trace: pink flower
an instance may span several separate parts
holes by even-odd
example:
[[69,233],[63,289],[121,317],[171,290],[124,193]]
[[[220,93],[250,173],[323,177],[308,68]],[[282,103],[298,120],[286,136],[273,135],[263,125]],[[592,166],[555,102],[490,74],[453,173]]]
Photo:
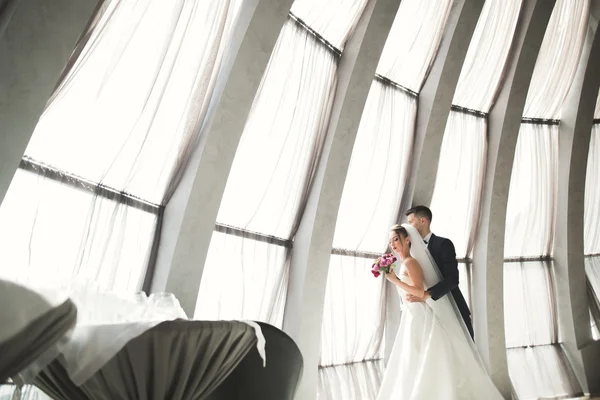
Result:
[[376,277],[380,276],[382,272],[387,273],[391,272],[393,267],[393,263],[398,259],[394,255],[390,254],[385,254],[377,258],[373,264],[371,270],[372,274]]

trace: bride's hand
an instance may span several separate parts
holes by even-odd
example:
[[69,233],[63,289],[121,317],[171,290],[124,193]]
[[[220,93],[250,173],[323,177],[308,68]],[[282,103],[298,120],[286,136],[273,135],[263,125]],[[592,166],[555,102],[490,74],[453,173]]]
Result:
[[392,282],[394,282],[398,280],[398,279],[395,273],[393,271],[385,274],[386,278],[387,279]]

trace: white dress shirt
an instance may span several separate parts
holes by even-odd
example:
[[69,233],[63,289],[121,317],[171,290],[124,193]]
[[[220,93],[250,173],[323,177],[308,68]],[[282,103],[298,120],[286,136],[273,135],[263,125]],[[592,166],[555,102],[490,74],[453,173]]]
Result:
[[432,232],[429,232],[423,239],[426,245],[427,243],[427,246],[429,242],[432,235]]

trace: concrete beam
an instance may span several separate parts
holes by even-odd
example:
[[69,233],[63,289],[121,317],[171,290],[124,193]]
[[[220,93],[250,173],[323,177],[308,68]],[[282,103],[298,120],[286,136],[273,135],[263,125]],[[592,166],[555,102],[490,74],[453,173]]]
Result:
[[177,207],[167,207],[164,224],[169,224],[162,234],[151,291],[167,291],[175,294],[188,315],[193,316],[205,262],[224,190],[242,132],[259,85],[282,27],[292,5],[293,0],[260,0],[252,15],[219,102],[215,107],[210,126],[205,125],[204,142],[192,161],[198,166],[189,172],[182,182],[182,189],[172,197]]
[[298,344],[304,358],[304,373],[296,396],[300,399],[315,399],[318,382],[318,369],[320,354],[321,331],[328,270],[338,212],[351,156],[361,117],[383,48],[401,0],[378,0],[369,3],[341,58],[338,71],[338,85],[323,153],[299,228],[294,240],[290,271],[290,280],[286,304],[283,328]]
[[439,155],[447,121],[458,81],[471,39],[475,29],[485,0],[460,0],[453,3],[442,40],[437,55],[427,79],[419,95],[418,109],[413,156],[411,167],[411,173],[402,203],[402,210],[408,209],[413,204],[430,204],[435,184]]
[[495,383],[507,399],[511,396],[511,384],[508,375],[504,329],[503,285],[504,245],[506,207],[518,134],[531,79],[537,58],[554,5],[555,0],[524,0],[519,21],[514,35],[512,49],[507,63],[504,80],[497,99],[488,117],[488,151],[486,165],[486,170],[479,223],[475,239],[473,263],[473,318],[476,344],[488,368]]
[[0,5],[0,204],[3,200],[37,123],[77,42],[98,4],[98,0],[7,0]]
[[560,335],[566,352],[584,391],[598,393],[600,389],[600,359],[598,355],[599,345],[592,345],[587,293],[583,288],[587,287],[584,265],[584,197],[587,162],[595,104],[600,83],[600,30],[597,29],[600,16],[600,0],[593,0],[587,34],[581,54],[577,71],[562,109],[559,139],[558,198],[554,246],[555,272],[557,284],[557,300]]

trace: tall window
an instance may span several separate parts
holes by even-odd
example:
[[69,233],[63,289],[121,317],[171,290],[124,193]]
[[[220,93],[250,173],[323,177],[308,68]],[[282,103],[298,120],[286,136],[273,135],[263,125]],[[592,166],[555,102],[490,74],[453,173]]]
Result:
[[600,196],[600,94],[599,92],[594,115],[594,121],[591,134],[586,175],[584,213],[584,243],[585,265],[588,287],[588,297],[590,305],[590,318],[592,331],[592,335],[595,340],[600,340],[600,227],[597,222],[600,218],[600,207],[598,200]]
[[575,75],[588,26],[589,0],[566,1],[560,0],[555,4],[533,74],[517,143],[508,199],[505,240],[504,292],[507,350],[510,377],[520,398],[540,398],[574,397],[581,393],[581,389],[563,350],[558,332],[552,255],[556,214],[558,150],[558,137],[561,108]]
[[[382,367],[382,363],[368,363],[368,367],[356,365],[347,368],[339,365],[383,358],[383,341],[386,305],[385,278],[374,279],[369,271],[373,261],[386,247],[389,227],[396,221],[406,182],[409,176],[417,110],[418,95],[438,49],[452,2],[406,0],[401,3],[383,51],[363,112],[344,187],[336,224],[326,290],[321,340],[321,398],[333,398],[331,390],[333,383],[327,379],[339,379],[349,374],[363,375]],[[375,397],[380,384],[376,384],[375,393],[356,394],[357,398]]]
[[594,254],[594,256],[585,256],[585,268],[587,279],[587,290],[590,307],[590,321],[593,340],[600,340],[600,256]]
[[469,305],[470,303],[472,266],[471,259],[480,210],[480,206],[486,170],[488,114],[493,106],[500,86],[521,9],[522,0],[512,0],[501,2],[489,1],[485,2],[469,47],[457,86],[443,138],[431,207],[434,217],[432,221],[432,230],[441,236],[450,238],[454,243],[459,265],[459,286]]
[[134,291],[141,288],[164,206],[169,200],[200,134],[202,126],[242,0],[202,2],[187,0],[130,2],[115,0],[107,0],[94,18],[87,34],[76,49],[63,76],[35,130],[0,211],[0,273],[10,279],[56,286],[79,284],[102,289]]
[[432,230],[442,236],[451,238],[455,245],[457,257],[461,259],[467,259],[471,257],[478,219],[486,167],[487,147],[487,116],[494,103],[502,78],[521,8],[522,0],[512,0],[501,2],[489,1],[485,3],[468,50],[458,83],[443,139],[431,207],[434,217],[432,221]]
[[[288,278],[289,260],[293,239],[303,211],[325,139],[336,88],[338,64],[346,42],[351,35],[366,5],[367,0],[296,0],[293,5],[287,21],[282,30],[264,75],[244,129],[227,183],[205,265],[196,308],[196,317],[204,319],[252,319],[265,321],[277,326],[282,325]],[[227,274],[236,279],[225,279],[223,265],[225,259]]]
[[596,255],[600,256],[600,226],[598,222],[600,219],[600,203],[597,198],[600,198],[600,92],[596,104],[590,142],[586,175],[585,191],[584,214],[584,253],[587,255]]

